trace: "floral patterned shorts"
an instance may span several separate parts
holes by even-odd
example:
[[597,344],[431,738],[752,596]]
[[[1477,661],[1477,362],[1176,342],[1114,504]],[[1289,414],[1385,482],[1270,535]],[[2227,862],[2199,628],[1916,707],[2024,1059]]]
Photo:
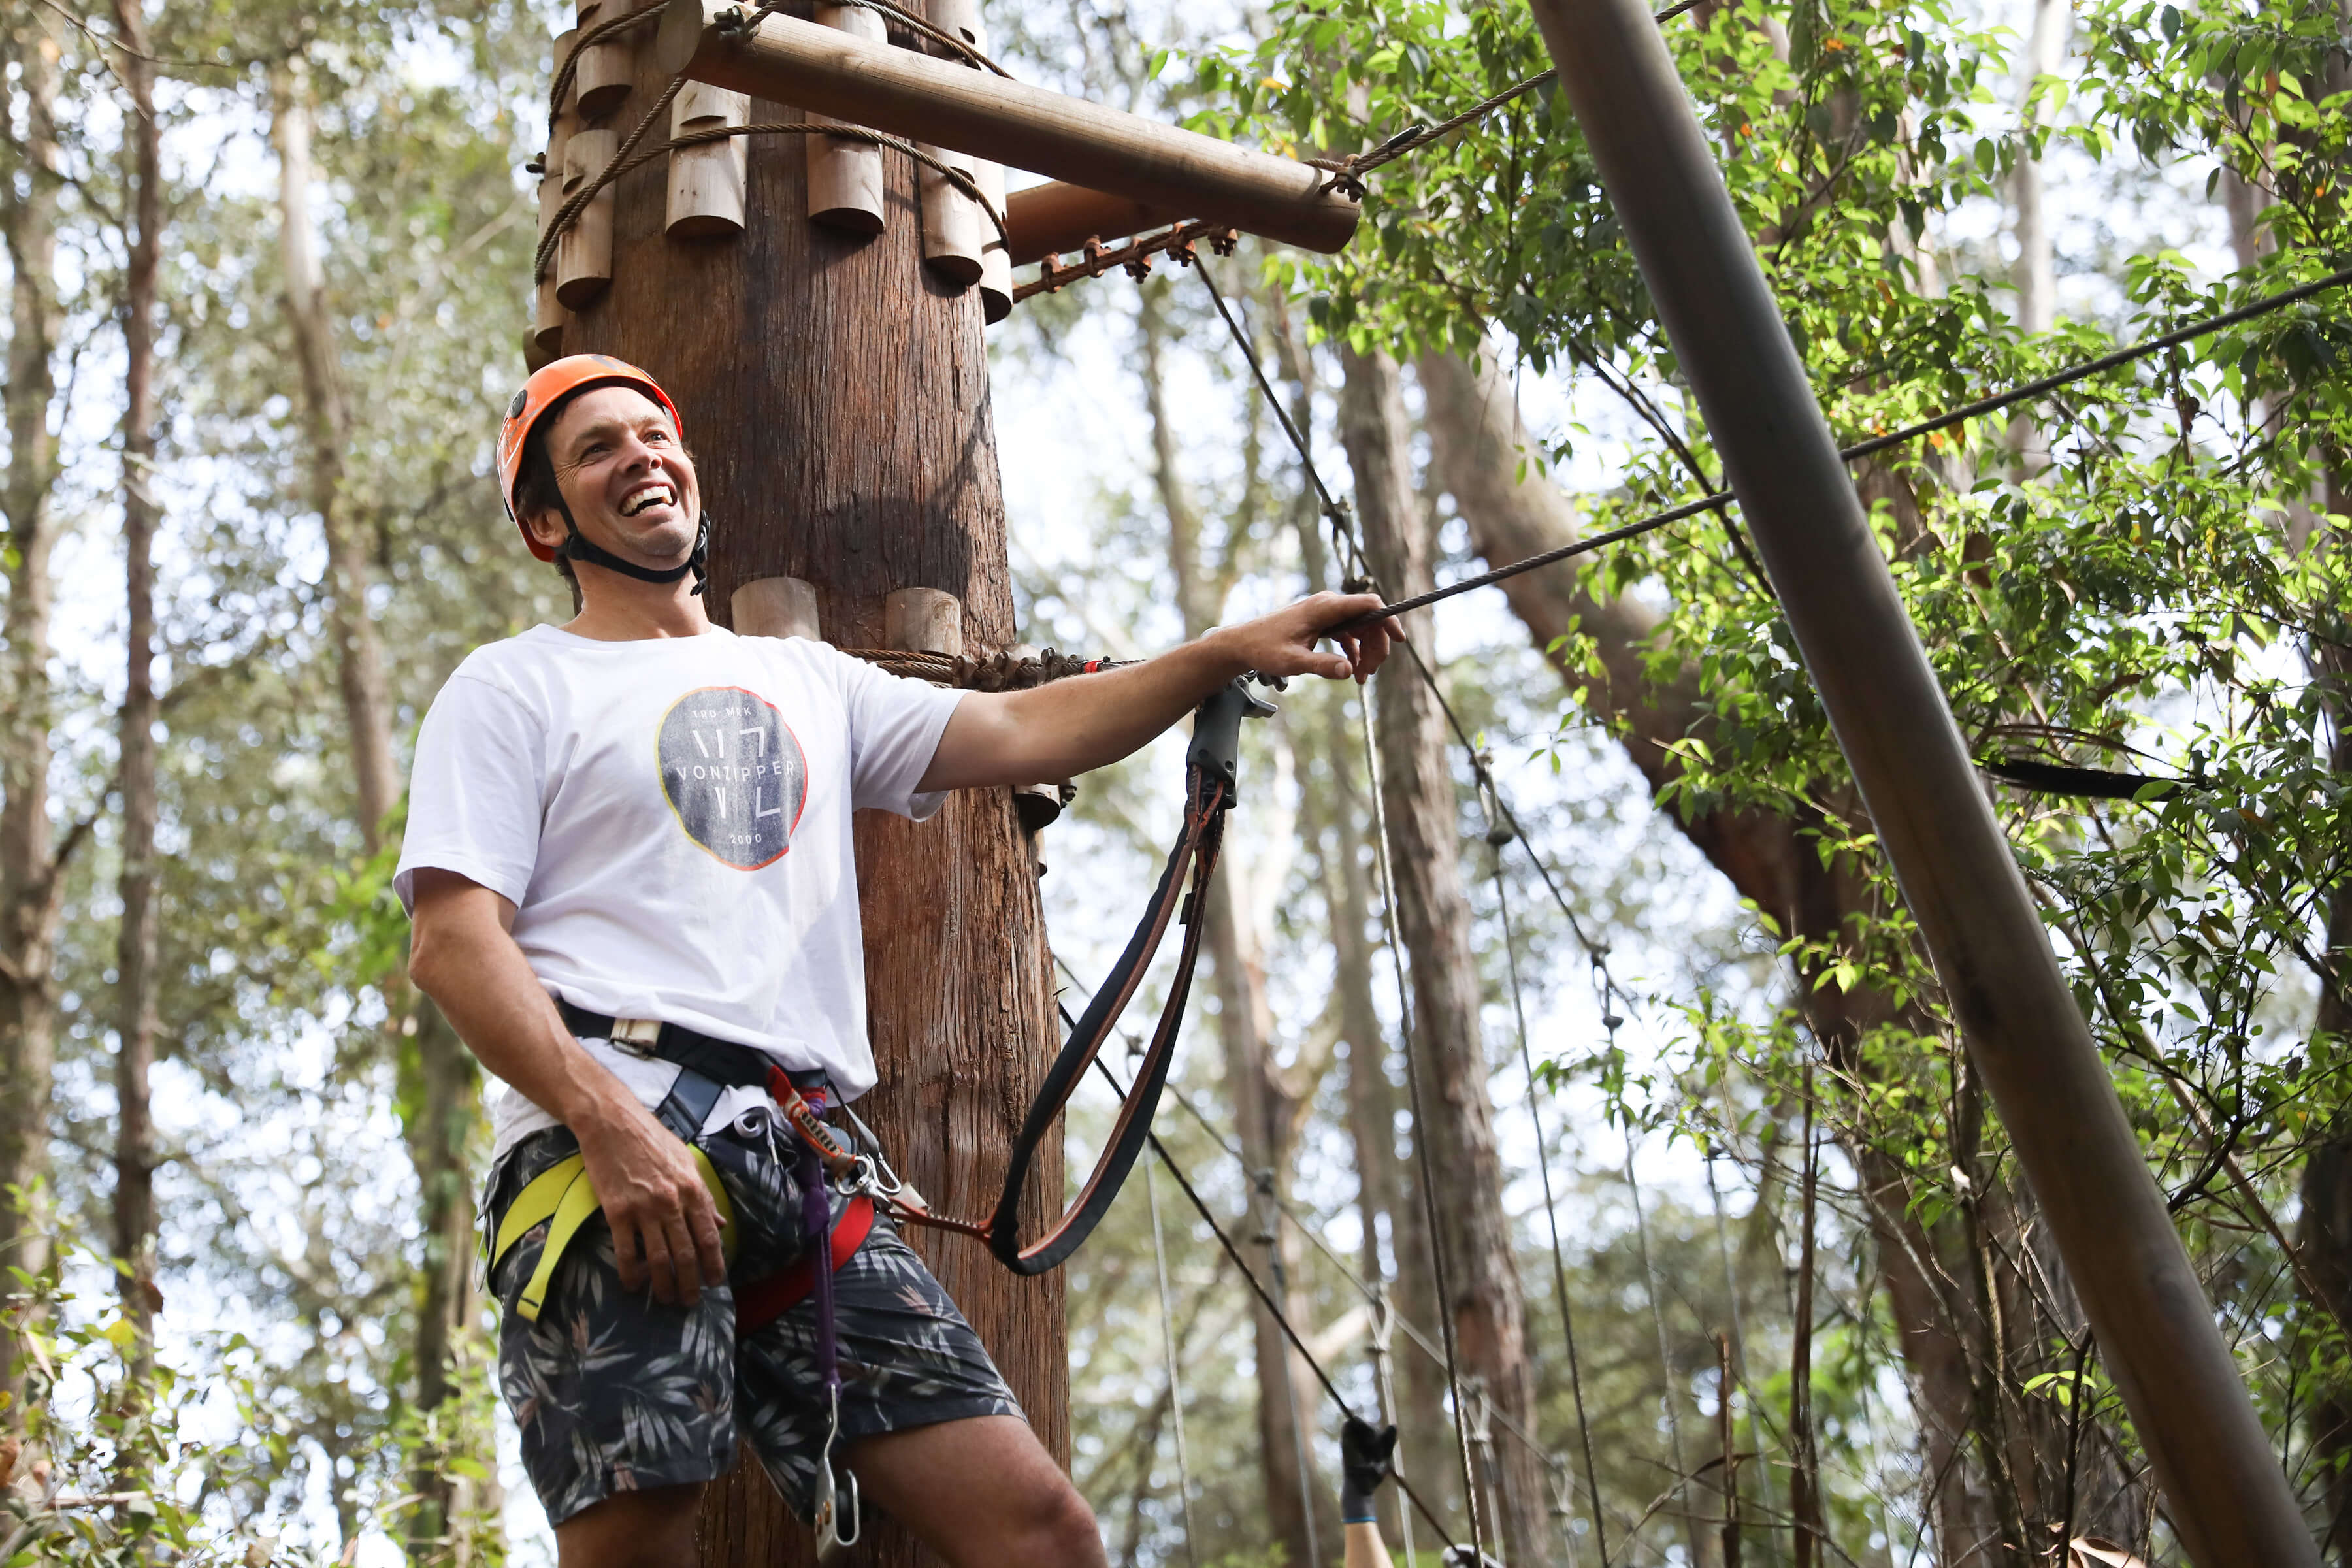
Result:
[[[536,1266],[546,1226],[530,1231],[499,1262],[489,1281],[502,1306],[499,1371],[503,1396],[519,1426],[524,1463],[551,1522],[560,1523],[615,1492],[707,1481],[732,1468],[740,1434],[750,1441],[789,1507],[807,1521],[827,1421],[816,1355],[814,1299],[804,1299],[771,1323],[739,1337],[731,1288],[705,1289],[697,1306],[667,1305],[620,1288],[612,1234],[600,1215],[580,1229],[557,1267],[538,1322],[526,1321],[512,1308]],[[920,1259],[878,1212],[868,1237],[835,1277],[835,1329],[841,1380],[840,1435],[844,1446],[871,1435],[969,1417],[1023,1414],[978,1338]],[[756,1279],[791,1263],[804,1249],[799,1184],[764,1144],[728,1131],[702,1140],[732,1199],[740,1229],[732,1280]],[[578,1148],[571,1133],[558,1127],[525,1138],[493,1170],[486,1209],[490,1227],[525,1183]]]

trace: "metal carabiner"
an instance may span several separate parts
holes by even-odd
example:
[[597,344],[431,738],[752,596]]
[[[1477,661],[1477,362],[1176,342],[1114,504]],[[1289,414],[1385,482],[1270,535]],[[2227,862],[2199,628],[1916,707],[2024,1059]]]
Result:
[[[813,1510],[816,1562],[822,1565],[843,1562],[862,1533],[862,1511],[856,1473],[847,1471],[846,1507],[835,1479],[832,1457],[838,1433],[838,1386],[829,1389],[831,1402],[827,1435],[820,1452]],[[841,1528],[845,1514],[847,1530]]]
[[872,1195],[891,1199],[906,1189],[906,1184],[890,1164],[877,1137],[853,1108],[845,1103],[840,1108],[868,1152],[861,1159],[866,1167],[870,1184],[866,1190]]

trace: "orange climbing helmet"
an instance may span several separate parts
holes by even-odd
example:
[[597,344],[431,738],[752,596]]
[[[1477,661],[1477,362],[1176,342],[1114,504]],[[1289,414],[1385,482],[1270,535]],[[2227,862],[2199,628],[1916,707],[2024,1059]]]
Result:
[[667,411],[683,441],[682,424],[675,405],[657,383],[645,371],[609,355],[588,353],[560,357],[530,374],[507,407],[496,451],[498,474],[506,509],[535,557],[543,562],[553,561],[555,552],[537,540],[522,523],[517,511],[516,493],[524,451],[533,428],[555,404],[573,392],[595,385],[628,385],[646,394]]

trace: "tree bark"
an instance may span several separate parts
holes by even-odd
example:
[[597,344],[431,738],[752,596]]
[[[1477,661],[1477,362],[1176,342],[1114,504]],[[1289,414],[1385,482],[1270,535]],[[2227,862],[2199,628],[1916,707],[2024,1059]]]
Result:
[[[55,1056],[52,970],[58,927],[57,868],[48,809],[52,694],[48,674],[53,595],[50,564],[56,534],[49,509],[58,465],[48,421],[56,389],[52,366],[61,314],[55,284],[58,148],[55,112],[60,58],[53,16],[35,7],[12,9],[0,23],[0,47],[18,70],[10,96],[25,128],[16,156],[23,173],[0,181],[0,217],[12,273],[11,321],[4,404],[11,456],[0,490],[9,547],[4,554],[8,599],[0,630],[0,1267],[41,1272],[48,1266],[47,1205],[39,1189],[48,1173],[48,1128]],[[16,1426],[25,1385],[14,1336],[0,1329],[0,1394],[8,1407],[0,1420]]]
[[[1244,861],[1229,856],[1207,900],[1205,934],[1226,1089],[1249,1176],[1261,1199],[1253,1201],[1274,1271],[1283,1275],[1285,1310],[1297,1324],[1307,1321],[1305,1297],[1286,1283],[1299,1277],[1299,1243],[1294,1230],[1281,1225],[1275,1207],[1289,1196],[1297,1139],[1312,1091],[1278,1068],[1271,1053],[1274,1026],[1266,985],[1264,935],[1248,898]],[[1297,1564],[1316,1562],[1313,1547],[1339,1535],[1336,1509],[1302,1465],[1322,1398],[1269,1311],[1253,1307],[1257,1446],[1267,1508],[1267,1533]],[[1155,481],[1169,525],[1170,558],[1185,636],[1197,637],[1219,622],[1233,574],[1211,571],[1202,544],[1203,517],[1183,475],[1166,404],[1162,358],[1168,332],[1160,309],[1165,284],[1141,290],[1146,402],[1152,430]]]
[[381,640],[367,602],[373,577],[363,538],[350,524],[341,495],[345,453],[351,434],[324,277],[310,213],[312,112],[306,73],[299,58],[271,68],[272,138],[279,157],[278,208],[287,319],[301,377],[310,504],[319,516],[328,552],[328,610],[352,763],[355,810],[369,853],[378,848],[383,822],[400,793],[392,754],[391,707]]
[[115,0],[116,29],[123,46],[117,68],[130,92],[131,111],[124,122],[133,231],[127,237],[123,326],[126,356],[122,487],[127,600],[126,689],[120,714],[120,777],[123,805],[122,858],[118,884],[122,908],[118,942],[117,1060],[118,1118],[113,1240],[124,1319],[134,1330],[131,1398],[142,1401],[153,1367],[153,1314],[160,1299],[155,1283],[154,1148],[149,1084],[155,1054],[158,912],[156,906],[157,770],[153,541],[160,515],[152,487],[155,448],[153,377],[158,250],[162,221],[159,131],[153,104],[153,73],[142,0]]
[[[1528,1431],[1536,1429],[1534,1380],[1527,1349],[1525,1300],[1505,1210],[1480,1015],[1482,988],[1470,947],[1470,916],[1459,856],[1459,828],[1446,724],[1434,694],[1410,666],[1414,652],[1401,650],[1376,689],[1381,788],[1398,923],[1412,973],[1413,1049],[1422,1080],[1421,1126],[1433,1168],[1447,1173],[1436,1189],[1437,1228],[1462,1371],[1481,1380],[1496,1407]],[[1368,560],[1384,592],[1393,598],[1433,587],[1434,538],[1417,500],[1397,365],[1384,354],[1344,353],[1340,421]],[[1506,1561],[1530,1565],[1553,1561],[1547,1485],[1539,1457],[1510,1442],[1498,1450],[1496,1538]],[[1425,610],[1407,616],[1401,629],[1424,658],[1433,658],[1432,618]]]
[[[1940,1561],[1957,1564],[2001,1539],[2000,1513],[1989,1478],[1968,1457],[1979,1405],[1980,1341],[1974,1300],[1957,1284],[1970,1269],[1966,1243],[1947,1226],[1932,1234],[1918,1222],[1909,1172],[1866,1139],[1845,1138],[1873,1223],[1880,1283],[1886,1291],[1914,1386],[1930,1476]],[[1654,674],[1648,662],[1663,630],[1657,615],[1632,598],[1596,599],[1570,571],[1526,574],[1503,584],[1513,609],[1588,710],[1613,721],[1627,752],[1655,791],[1677,776],[1674,742],[1705,732],[1709,722],[1693,668]],[[1479,371],[1448,355],[1421,361],[1435,470],[1469,523],[1474,550],[1496,565],[1567,542],[1577,535],[1575,507],[1544,479],[1518,476],[1519,454],[1528,444],[1509,384],[1491,362]],[[1675,826],[1786,934],[1834,944],[1847,936],[1853,916],[1878,914],[1873,892],[1848,869],[1823,863],[1805,837],[1806,822],[1752,808],[1675,813]],[[1808,972],[1797,976],[1801,1015],[1832,1065],[1849,1071],[1864,1035],[1893,1020],[1928,1035],[1933,1023],[1863,987],[1846,992]],[[2083,1489],[2105,1500],[2077,1505],[2078,1530],[2126,1537],[2137,1510],[2139,1486],[2116,1471],[2112,1485]],[[2003,1312],[2019,1375],[2038,1370],[2043,1337],[2032,1310]],[[2034,1461],[2024,1471],[2063,1474],[2063,1426],[2032,1427]],[[1994,1218],[2008,1258],[2019,1258],[2023,1212],[2005,1204]],[[2002,1280],[2004,1290],[2024,1290],[2011,1268]],[[1587,638],[1600,668],[1582,663]],[[2100,1444],[2086,1436],[2084,1458]]]
[[[2295,1239],[2322,1300],[2314,1303],[2320,1323],[2352,1321],[2352,1115],[2339,1113],[2329,1121],[2307,1153],[2300,1182],[2301,1214]],[[2322,1547],[2341,1563],[2352,1563],[2352,1387],[2332,1375],[2323,1382],[2310,1416],[2314,1451],[2324,1484],[2326,1531]],[[2310,1034],[2315,1048],[2324,1037],[2341,1041],[2352,1034],[2352,1005],[2347,1002],[2347,984],[2352,982],[2352,879],[2339,879],[2330,895],[2324,961],[2337,979],[2323,985]],[[2331,765],[2337,773],[2352,773],[2352,648],[2315,640],[2308,654],[2315,674],[2331,688],[2325,703],[2333,725]],[[2352,510],[2352,476],[2335,474],[2329,479],[2326,510],[2335,516]],[[2337,541],[2323,540],[2324,547],[2341,547]]]
[[[564,326],[563,352],[608,353],[648,370],[678,403],[713,521],[708,603],[721,620],[740,584],[786,574],[814,584],[825,637],[845,647],[886,647],[884,595],[900,587],[936,587],[960,598],[966,653],[987,655],[1016,640],[980,301],[924,267],[915,167],[886,159],[885,232],[858,238],[805,220],[805,152],[797,138],[753,138],[748,149],[745,230],[722,243],[667,238],[667,169],[660,159],[614,184],[613,284]],[[938,1209],[984,1216],[998,1198],[1008,1153],[1058,1039],[1033,847],[1005,789],[957,791],[928,823],[864,813],[855,827],[870,1033],[881,1084],[859,1107],[905,1177]],[[908,1236],[995,1358],[1049,1453],[1068,1460],[1067,1366],[1064,1274],[1015,1278],[972,1239],[915,1229]],[[706,1564],[808,1563],[811,1544],[755,1465],[741,1465],[704,1499],[700,1552]],[[1022,1221],[1032,1237],[1062,1207],[1063,1174],[1057,1145],[1034,1168]],[[880,1568],[930,1560],[895,1522],[877,1517],[862,1561]],[[626,119],[666,85],[640,47]],[[753,121],[797,120],[791,107],[755,101]]]

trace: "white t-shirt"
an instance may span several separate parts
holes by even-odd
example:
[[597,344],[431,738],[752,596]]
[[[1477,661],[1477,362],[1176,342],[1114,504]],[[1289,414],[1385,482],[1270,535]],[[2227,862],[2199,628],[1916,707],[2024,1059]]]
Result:
[[[921,819],[944,797],[914,793],[961,693],[896,677],[815,641],[739,637],[719,628],[698,637],[607,643],[542,626],[471,653],[436,698],[419,733],[395,890],[413,913],[416,868],[453,870],[515,903],[514,939],[549,992],[601,1015],[671,1022],[763,1050],[790,1069],[823,1068],[845,1098],[871,1089],[876,1073],[866,1032],[862,942],[851,837],[851,811],[871,806]],[[588,1047],[649,1106],[667,1095],[677,1068],[599,1041]],[[510,1089],[493,1108],[498,1152],[554,1120]],[[744,1096],[730,1093],[712,1118],[732,1117]]]

